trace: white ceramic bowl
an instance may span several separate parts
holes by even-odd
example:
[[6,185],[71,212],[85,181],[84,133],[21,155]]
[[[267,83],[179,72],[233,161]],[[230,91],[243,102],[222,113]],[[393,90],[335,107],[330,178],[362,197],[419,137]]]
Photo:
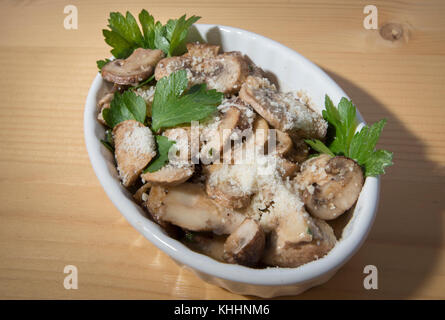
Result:
[[[98,73],[88,93],[84,114],[84,132],[87,149],[94,170],[107,195],[131,225],[162,251],[166,253],[179,264],[186,266],[205,281],[224,288],[234,293],[264,297],[272,297],[286,295],[296,295],[314,286],[319,285],[329,280],[342,265],[356,252],[363,242],[374,220],[379,194],[379,178],[367,178],[350,221],[344,229],[342,238],[332,250],[325,257],[296,268],[277,268],[253,269],[238,265],[221,263],[206,256],[192,251],[180,242],[168,236],[159,226],[148,219],[141,208],[133,201],[132,196],[120,183],[111,153],[98,141],[104,137],[104,128],[96,120],[97,112],[96,103],[105,90],[106,84]],[[250,57],[250,59],[264,70],[275,76],[281,90],[292,90],[305,89],[315,104],[323,108],[325,94],[328,94],[335,103],[339,102],[340,98],[347,95],[325,72],[298,53],[272,40],[248,31],[226,26],[199,24],[194,26],[189,35],[190,40],[204,40],[209,43],[221,45],[223,51],[240,51]],[[358,114],[358,121],[363,122],[362,116]]]

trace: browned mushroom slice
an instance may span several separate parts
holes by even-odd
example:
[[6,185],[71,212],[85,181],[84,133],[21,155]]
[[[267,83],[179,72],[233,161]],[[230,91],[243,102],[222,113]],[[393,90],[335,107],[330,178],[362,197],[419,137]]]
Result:
[[248,65],[241,54],[237,52],[229,52],[222,54],[213,59],[205,59],[201,67],[203,71],[205,81],[209,89],[215,89],[226,94],[234,94],[238,93],[248,74]]
[[248,266],[255,266],[260,259],[263,253],[265,245],[265,234],[259,223],[252,219],[246,219],[227,239],[224,245],[224,260],[228,262]]
[[230,234],[240,225],[245,218],[243,214],[222,207],[209,198],[203,189],[199,184],[186,183],[176,186],[167,188],[160,186],[155,186],[151,188],[147,202],[147,207],[151,214],[159,221],[168,222],[187,230],[194,231],[212,231],[217,234]]
[[313,224],[306,231],[312,239],[309,241],[291,241],[292,233],[284,232],[279,228],[271,232],[262,260],[266,265],[284,267],[297,267],[317,259],[324,257],[336,244],[336,239],[332,229],[325,221],[314,219]]
[[253,131],[255,138],[255,145],[259,147],[263,151],[269,139],[269,135],[270,133],[268,123],[261,116],[257,116],[253,124]]
[[213,58],[217,56],[221,46],[204,43],[195,42],[197,43],[188,43],[186,44],[187,50],[187,54],[193,56],[195,56],[203,58]]
[[163,132],[163,136],[166,136],[170,141],[174,141],[175,143],[173,146],[177,159],[171,159],[178,162],[187,163],[191,156],[191,127],[174,127],[176,128],[167,129]]
[[146,183],[139,188],[133,196],[134,200],[139,204],[141,204],[147,200],[148,198],[148,192],[151,187],[151,185],[150,183]]
[[277,160],[277,166],[278,170],[282,177],[283,178],[289,178],[291,179],[295,177],[299,169],[299,165],[291,161],[284,158]]
[[185,166],[181,167],[176,166],[169,163],[157,171],[153,172],[147,172],[142,174],[141,177],[143,181],[152,185],[175,186],[185,182],[193,175],[194,171],[194,165]]
[[156,154],[156,147],[153,135],[150,129],[139,122],[134,120],[127,120],[120,123],[114,127],[112,132],[115,145],[115,156],[120,177],[124,186],[128,187],[134,183],[139,175],[142,171]]
[[280,130],[274,129],[276,130],[271,131],[271,135],[275,134],[275,136],[276,137],[272,137],[269,141],[274,141],[275,145],[268,149],[270,153],[274,153],[279,156],[284,157],[288,155],[292,151],[293,145],[291,137],[286,133]]
[[200,151],[200,155],[201,161],[205,164],[209,164],[214,161],[219,159],[222,155],[222,152],[225,146],[227,149],[227,144],[230,143],[230,138],[231,134],[240,121],[241,116],[241,112],[238,108],[234,107],[230,107],[223,115],[219,123],[217,123],[217,126],[212,126],[211,130],[207,130],[204,135],[202,140],[208,140],[202,146]]
[[190,81],[192,76],[191,69],[192,57],[184,55],[182,56],[178,56],[165,58],[160,61],[157,65],[154,72],[156,81],[158,81],[162,78],[171,74],[179,70],[188,70],[188,74],[189,86],[193,84]]
[[188,180],[194,174],[194,165],[190,163],[190,127],[179,127],[165,130],[163,134],[165,136],[170,140],[175,142],[172,148],[169,152],[169,163],[167,164],[157,171],[153,172],[146,172],[141,175],[142,180],[153,185],[173,186],[178,185]]
[[206,83],[209,89],[215,89],[226,94],[233,94],[238,93],[248,74],[248,64],[242,55],[237,52],[229,52],[217,55],[216,54],[219,49],[218,46],[195,44],[188,44],[189,52],[182,56],[166,58],[160,61],[155,70],[155,78],[158,80],[178,70],[186,70],[190,86],[201,83]]
[[110,108],[110,104],[113,99],[114,95],[115,94],[111,92],[106,94],[99,100],[99,101],[97,105],[99,112],[97,118],[97,119],[101,124],[106,125],[107,125],[103,117],[102,113],[104,109],[109,108]]
[[106,80],[121,85],[135,85],[149,78],[153,73],[156,65],[164,56],[163,50],[156,50],[137,48],[127,59],[116,59],[106,64],[101,70],[102,77]]
[[210,198],[224,206],[235,209],[243,208],[250,203],[250,199],[253,193],[253,189],[254,185],[256,172],[254,167],[248,165],[234,164],[212,164],[214,165],[205,166],[203,171],[207,174],[206,185],[206,191]]
[[326,220],[330,220],[336,218],[352,207],[357,200],[361,191],[364,181],[363,173],[361,168],[354,160],[341,156],[337,156],[332,158],[326,155],[320,156],[306,161],[303,165],[297,180],[303,190],[303,198],[308,211],[314,216]]
[[262,117],[268,121],[271,126],[287,133],[294,139],[303,138],[313,138],[322,139],[325,137],[327,129],[327,123],[319,114],[303,103],[291,92],[283,93],[279,92],[274,85],[270,83],[268,79],[264,78],[249,76],[243,85],[239,94],[240,98],[253,107]]

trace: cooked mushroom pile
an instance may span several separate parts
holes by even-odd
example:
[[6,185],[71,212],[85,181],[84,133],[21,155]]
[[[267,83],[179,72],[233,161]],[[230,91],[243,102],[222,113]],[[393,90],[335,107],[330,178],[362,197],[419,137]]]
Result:
[[[149,118],[155,92],[155,82],[179,70],[186,70],[189,87],[201,83],[224,94],[224,99],[213,116],[200,122],[198,127],[194,128],[187,124],[157,132],[172,141],[175,155],[161,169],[151,172],[143,171],[156,155],[156,143],[154,134],[149,128],[134,120],[126,120],[115,126],[112,131],[117,169],[123,185],[133,192],[135,200],[147,211],[148,217],[164,228],[167,232],[193,249],[221,261],[253,267],[296,267],[324,256],[335,246],[337,240],[331,223],[353,207],[357,200],[364,182],[364,177],[361,167],[351,159],[340,156],[311,155],[304,139],[324,140],[327,132],[327,123],[315,109],[309,98],[302,93],[282,92],[266,77],[264,72],[239,52],[220,53],[220,46],[206,44],[188,43],[188,52],[181,56],[166,57],[161,50],[137,49],[128,58],[111,61],[102,68],[102,77],[113,84],[112,92],[126,90],[131,86],[135,87],[134,92],[145,100]],[[109,107],[114,95],[107,92],[98,103],[98,121],[105,125],[101,110]],[[194,129],[198,130],[199,143],[193,143]],[[152,76],[155,80],[139,86]],[[239,155],[251,154],[240,161]]]

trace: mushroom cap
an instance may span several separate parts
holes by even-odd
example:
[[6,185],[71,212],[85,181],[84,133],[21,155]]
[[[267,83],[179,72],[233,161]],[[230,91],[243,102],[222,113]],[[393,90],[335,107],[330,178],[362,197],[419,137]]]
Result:
[[115,146],[115,156],[120,177],[124,186],[128,187],[132,185],[142,171],[156,154],[156,147],[153,135],[150,128],[146,127],[141,123],[135,120],[128,120],[121,122],[114,127],[112,133]]
[[239,97],[248,104],[249,104],[273,127],[289,134],[294,139],[309,138],[324,139],[327,129],[327,122],[316,112],[302,102],[290,92],[284,93],[277,90],[275,86],[266,78],[252,76],[248,76],[239,93]]
[[336,244],[336,239],[332,228],[324,221],[318,219],[314,219],[314,225],[311,230],[314,234],[312,241],[308,242],[287,243],[287,245],[281,245],[282,241],[279,229],[272,231],[266,245],[266,248],[262,260],[266,265],[284,267],[297,267],[322,257],[326,255]]
[[359,165],[352,159],[341,156],[331,157],[324,155],[316,158],[310,159],[308,164],[303,164],[302,170],[297,180],[302,181],[304,186],[303,197],[307,210],[314,216],[326,220],[331,220],[336,218],[352,207],[357,200],[361,191],[364,181],[363,171]]
[[224,244],[224,260],[230,263],[235,263],[247,266],[255,266],[260,259],[263,253],[265,245],[265,234],[258,222],[252,219],[245,219],[241,225],[227,238]]
[[215,89],[226,94],[234,94],[238,93],[248,74],[248,63],[239,52],[229,52],[221,54],[216,54],[219,50],[219,46],[195,43],[187,43],[188,52],[181,56],[162,59],[156,67],[155,72],[155,78],[158,80],[178,70],[187,70],[189,86],[196,84],[205,83],[209,89]]
[[121,85],[135,85],[149,78],[153,74],[155,66],[164,56],[164,52],[158,49],[154,50],[149,49],[137,48],[133,52],[127,59],[118,59],[111,61],[104,66],[101,71],[102,76],[105,80]]
[[102,113],[104,109],[109,108],[110,108],[110,104],[113,99],[114,95],[113,91],[108,93],[106,93],[99,101],[97,105],[99,111],[98,113],[97,120],[102,124],[106,126],[107,125],[104,118],[103,117]]

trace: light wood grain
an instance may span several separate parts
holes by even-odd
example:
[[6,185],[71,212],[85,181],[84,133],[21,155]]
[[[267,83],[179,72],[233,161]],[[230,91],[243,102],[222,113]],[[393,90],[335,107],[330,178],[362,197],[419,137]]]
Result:
[[[329,282],[295,298],[367,298],[445,299],[444,191],[445,187],[445,108],[443,104],[445,79],[445,1],[372,1],[379,8],[379,27],[390,21],[403,24],[408,38],[394,42],[383,40],[377,31],[363,29],[363,8],[369,1],[283,1],[258,0],[190,1],[132,1],[127,5],[122,1],[10,1],[0,3],[0,233],[0,298],[46,298],[93,299],[104,298],[143,299],[198,298],[209,299],[244,298],[203,282],[186,269],[182,269],[129,226],[105,194],[91,168],[84,145],[82,120],[84,103],[88,89],[96,73],[95,61],[110,55],[101,33],[109,12],[129,10],[136,13],[144,7],[161,20],[179,16],[185,12],[202,16],[202,22],[236,26],[270,37],[296,50],[318,64],[334,78],[354,100],[367,121],[372,122],[384,117],[389,119],[379,146],[395,152],[395,164],[382,179],[381,203],[374,227],[363,247]],[[63,7],[72,2],[79,9],[79,30],[68,31],[63,28]],[[363,290],[363,267],[372,263],[379,268],[379,290]],[[79,267],[79,290],[65,290],[63,286],[63,267],[70,263]]]

